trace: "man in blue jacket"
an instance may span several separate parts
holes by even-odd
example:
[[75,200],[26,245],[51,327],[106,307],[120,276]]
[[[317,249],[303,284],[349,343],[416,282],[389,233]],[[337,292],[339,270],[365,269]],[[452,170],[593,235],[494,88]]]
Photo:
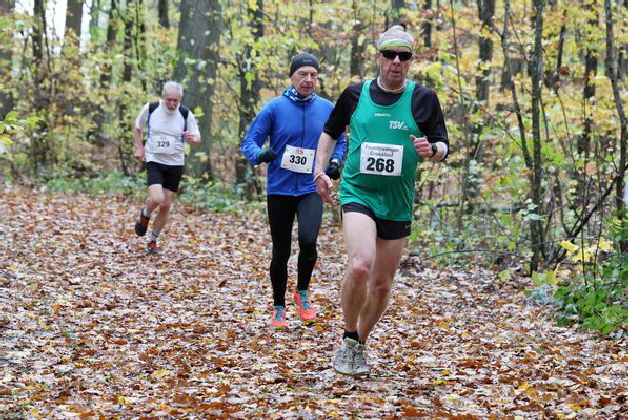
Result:
[[[282,95],[269,101],[255,118],[241,144],[241,151],[252,164],[268,163],[267,174],[267,206],[272,242],[272,258],[270,266],[270,275],[273,291],[273,306],[271,327],[287,329],[285,296],[287,288],[287,266],[291,251],[292,227],[296,215],[298,223],[298,237],[299,247],[297,284],[293,296],[301,321],[308,324],[314,321],[316,312],[311,303],[309,287],[311,277],[317,258],[316,242],[321,222],[323,206],[312,177],[318,140],[333,107],[331,102],[316,95],[315,88],[319,70],[318,60],[310,53],[302,53],[292,57],[289,73],[292,84]],[[330,157],[326,173],[335,180],[340,176],[340,166],[346,150],[346,139],[343,135],[338,141]],[[270,145],[265,149],[261,148],[268,139]]]

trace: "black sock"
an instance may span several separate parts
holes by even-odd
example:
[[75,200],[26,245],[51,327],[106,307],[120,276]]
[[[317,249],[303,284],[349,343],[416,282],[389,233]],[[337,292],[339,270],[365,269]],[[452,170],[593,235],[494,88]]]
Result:
[[349,338],[352,339],[356,341],[359,341],[359,336],[357,330],[352,332],[350,332],[345,330],[343,334],[343,341],[345,338]]

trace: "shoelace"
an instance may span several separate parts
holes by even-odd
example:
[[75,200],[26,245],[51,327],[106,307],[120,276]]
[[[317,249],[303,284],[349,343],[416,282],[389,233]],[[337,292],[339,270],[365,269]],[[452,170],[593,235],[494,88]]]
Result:
[[349,363],[350,362],[352,363],[355,357],[355,353],[352,348],[351,349],[348,345],[341,354],[341,361],[345,363]]
[[308,310],[310,309],[309,302],[308,304],[307,297],[307,290],[303,291],[299,291],[299,293],[301,297],[301,301],[303,309]]
[[281,314],[283,310],[283,308],[281,307],[276,307],[276,321],[282,321],[282,317]]

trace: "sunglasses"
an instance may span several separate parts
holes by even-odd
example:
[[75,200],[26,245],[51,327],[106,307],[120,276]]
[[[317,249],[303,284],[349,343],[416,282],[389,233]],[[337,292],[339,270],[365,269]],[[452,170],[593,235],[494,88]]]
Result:
[[380,53],[387,59],[392,60],[396,59],[394,58],[398,56],[400,61],[406,61],[410,60],[413,56],[413,53],[408,51],[401,51],[385,50],[381,50]]

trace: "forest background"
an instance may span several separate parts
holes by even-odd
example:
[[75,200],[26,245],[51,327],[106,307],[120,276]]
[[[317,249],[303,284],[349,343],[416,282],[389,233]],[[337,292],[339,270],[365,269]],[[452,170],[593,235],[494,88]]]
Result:
[[[63,28],[52,24],[50,13],[57,5],[51,0],[34,0],[29,4],[8,0],[0,0],[0,180],[4,186],[26,185],[38,192],[76,191],[144,196],[143,166],[133,160],[132,122],[144,103],[158,98],[163,82],[173,79],[185,84],[184,104],[195,112],[204,141],[188,152],[188,173],[182,185],[181,201],[203,211],[235,212],[264,203],[263,169],[249,165],[239,154],[239,142],[258,109],[288,86],[287,72],[291,56],[306,50],[318,56],[321,64],[318,94],[334,101],[347,84],[376,76],[374,43],[379,33],[398,22],[416,35],[416,58],[408,76],[437,91],[446,117],[452,153],[444,165],[421,164],[417,180],[416,215],[408,252],[451,265],[473,262],[499,271],[500,279],[518,275],[531,276],[535,288],[526,292],[534,299],[557,304],[559,325],[578,324],[618,338],[628,329],[628,227],[623,196],[626,167],[628,75],[628,0],[531,1],[485,0],[403,2],[398,0],[361,2],[251,0],[244,2],[225,0],[68,0]],[[333,210],[325,217],[337,217]]]

